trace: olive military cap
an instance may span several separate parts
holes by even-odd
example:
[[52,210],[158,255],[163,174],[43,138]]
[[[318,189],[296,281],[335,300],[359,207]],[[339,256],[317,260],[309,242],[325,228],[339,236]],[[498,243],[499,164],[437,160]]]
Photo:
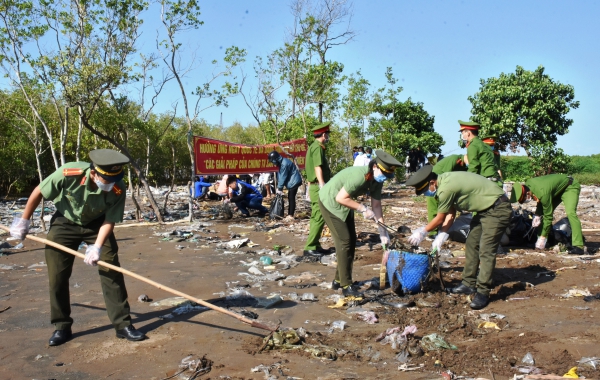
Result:
[[379,168],[385,173],[393,173],[397,167],[403,166],[398,160],[388,153],[382,150],[375,150],[375,156],[376,154],[375,160]]
[[122,179],[124,175],[123,165],[129,163],[129,159],[126,156],[119,152],[111,149],[98,149],[88,152],[93,165],[92,169],[96,171],[101,177],[111,182],[116,182]]
[[478,122],[466,121],[458,120],[458,122],[460,126],[459,132],[463,130],[478,130],[480,129],[480,125]]
[[497,137],[498,136],[493,135],[489,135],[480,139],[486,144],[489,145],[493,145],[496,143]]
[[411,186],[415,187],[416,194],[421,195],[427,191],[429,182],[432,177],[432,173],[433,167],[432,165],[425,165],[411,176],[405,183],[406,186]]
[[329,128],[331,123],[332,122],[328,121],[317,126],[312,129],[313,135],[319,135],[326,132],[329,132],[330,128]]

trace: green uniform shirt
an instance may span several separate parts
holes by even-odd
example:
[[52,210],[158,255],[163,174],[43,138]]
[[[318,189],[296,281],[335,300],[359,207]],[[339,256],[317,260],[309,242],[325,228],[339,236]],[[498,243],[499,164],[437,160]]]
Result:
[[105,221],[115,223],[122,222],[126,197],[125,190],[125,185],[122,180],[118,181],[110,192],[105,192],[96,187],[92,189],[92,181],[90,177],[90,164],[85,162],[74,162],[63,165],[40,184],[41,193],[45,199],[53,200],[57,211],[73,222],[82,225],[86,225],[105,214]]
[[478,174],[484,177],[498,177],[498,172],[499,168],[495,165],[494,154],[491,147],[483,142],[479,137],[475,136],[470,142],[467,148],[467,156],[469,164],[467,172]]
[[365,176],[369,171],[369,166],[353,166],[345,169],[336,174],[319,192],[319,198],[326,209],[341,220],[345,221],[350,211],[350,209],[338,203],[335,199],[341,189],[344,188],[353,199],[369,192],[372,199],[381,200],[381,192],[383,184],[374,180],[366,181]]
[[438,183],[436,197],[439,203],[438,208],[438,213],[448,213],[452,207],[459,211],[463,211],[478,212],[486,210],[494,204],[498,198],[505,194],[503,191],[496,183],[476,174],[467,172],[448,172],[438,176]]
[[318,183],[315,171],[315,166],[320,166],[322,170],[323,174],[323,179],[326,183],[330,180],[331,176],[331,172],[325,154],[325,149],[317,139],[310,145],[306,157],[306,162],[305,169],[307,177],[307,181],[311,183]]
[[[463,161],[463,155],[449,155],[436,163],[433,168],[432,171],[438,175],[449,172],[456,171],[466,171],[467,168]],[[456,162],[460,159],[459,163]]]
[[569,176],[562,174],[551,174],[526,180],[525,185],[530,189],[531,193],[537,197],[538,201],[536,211],[536,215],[543,216],[542,223],[542,229],[540,235],[547,237],[552,225],[553,217],[553,199],[561,194],[569,185]]

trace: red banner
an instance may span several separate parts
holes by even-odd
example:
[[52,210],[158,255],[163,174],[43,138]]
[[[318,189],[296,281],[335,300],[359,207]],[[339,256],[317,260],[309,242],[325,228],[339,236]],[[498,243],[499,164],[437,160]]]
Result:
[[202,137],[194,136],[195,161],[195,174],[248,174],[270,172],[277,172],[279,169],[268,161],[268,154],[274,150],[278,151],[282,156],[290,158],[294,157],[300,169],[304,169],[305,165],[305,159],[308,148],[306,138],[289,141],[278,144],[258,145],[260,146],[238,144]]

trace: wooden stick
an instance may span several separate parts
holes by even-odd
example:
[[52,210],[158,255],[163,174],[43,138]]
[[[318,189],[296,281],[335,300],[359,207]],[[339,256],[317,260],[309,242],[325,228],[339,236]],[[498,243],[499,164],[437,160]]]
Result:
[[[99,260],[96,264],[111,269],[142,281],[164,291],[177,295],[214,310],[233,317],[245,323],[255,327],[269,331],[274,331],[273,329],[256,321],[251,320],[228,310],[211,304],[204,301],[151,280],[122,268]],[[62,245],[40,237],[30,235],[26,235],[26,238],[51,246],[78,257],[84,259],[85,255]],[[0,224],[0,228],[10,232],[10,228]]]
[[582,229],[582,232],[600,232],[600,229]]

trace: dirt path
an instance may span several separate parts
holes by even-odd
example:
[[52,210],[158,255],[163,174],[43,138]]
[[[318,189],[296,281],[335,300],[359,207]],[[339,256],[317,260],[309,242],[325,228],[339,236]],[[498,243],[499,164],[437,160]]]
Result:
[[[145,294],[155,301],[172,296],[133,279],[126,279],[135,327],[147,333],[149,340],[135,343],[117,339],[107,319],[96,269],[77,261],[70,282],[74,338],[62,346],[50,347],[46,344],[53,330],[49,323],[46,267],[33,265],[45,261],[42,245],[28,240],[23,250],[0,258],[0,378],[8,379],[162,379],[177,373],[181,360],[189,355],[198,358],[205,357],[213,362],[211,372],[198,378],[225,379],[267,379],[263,371],[251,372],[252,368],[262,365],[271,366],[272,378],[348,379],[437,378],[444,371],[450,371],[456,376],[504,379],[513,377],[525,354],[532,353],[536,367],[547,373],[564,374],[583,357],[600,357],[598,311],[600,300],[585,303],[581,296],[565,297],[573,289],[588,290],[592,295],[600,292],[600,258],[582,260],[548,251],[542,255],[531,250],[516,249],[498,257],[491,305],[479,312],[471,311],[466,297],[444,294],[435,283],[430,292],[396,299],[397,302],[416,302],[417,306],[406,309],[395,309],[372,301],[359,306],[376,312],[380,322],[371,325],[357,319],[343,309],[331,309],[333,291],[317,286],[332,281],[335,267],[314,263],[301,263],[290,269],[275,268],[287,277],[283,280],[255,282],[240,273],[249,271],[248,263],[257,260],[276,245],[284,247],[281,252],[301,255],[308,219],[279,223],[275,231],[271,221],[255,218],[229,220],[202,220],[194,241],[164,241],[160,233],[189,229],[190,225],[150,226],[117,229],[122,267],[204,300],[230,295],[230,289],[240,287],[257,297],[280,294],[285,300],[272,308],[240,307],[231,301],[216,303],[238,312],[243,310],[258,314],[259,321],[307,330],[306,343],[332,348],[336,353],[336,361],[313,357],[306,351],[259,351],[265,332],[213,311],[196,311],[171,318],[160,318],[176,309],[168,306],[158,307],[137,301],[138,295]],[[400,372],[395,350],[374,340],[377,335],[392,327],[404,328],[409,325],[417,326],[416,339],[432,333],[438,333],[458,349],[433,351],[409,361],[416,371]],[[360,221],[357,230],[363,232],[354,268],[354,279],[360,281],[378,278],[381,250],[375,228]],[[384,200],[387,220],[394,226],[423,224],[425,203],[413,203],[407,191],[401,191]],[[442,273],[447,284],[457,284],[461,275],[463,258],[451,257]],[[258,246],[226,249],[216,248],[217,243],[247,237]],[[600,374],[589,366],[579,365],[578,374],[597,379]],[[291,294],[313,293],[317,302],[294,300]],[[329,331],[334,320],[347,322],[344,330]],[[587,234],[589,245],[599,246],[599,235]],[[592,223],[600,222],[594,214],[586,214],[581,218]],[[479,327],[485,320],[496,323],[499,329]],[[459,251],[463,244],[452,243],[451,251]],[[257,269],[268,274],[263,265],[256,265]]]

